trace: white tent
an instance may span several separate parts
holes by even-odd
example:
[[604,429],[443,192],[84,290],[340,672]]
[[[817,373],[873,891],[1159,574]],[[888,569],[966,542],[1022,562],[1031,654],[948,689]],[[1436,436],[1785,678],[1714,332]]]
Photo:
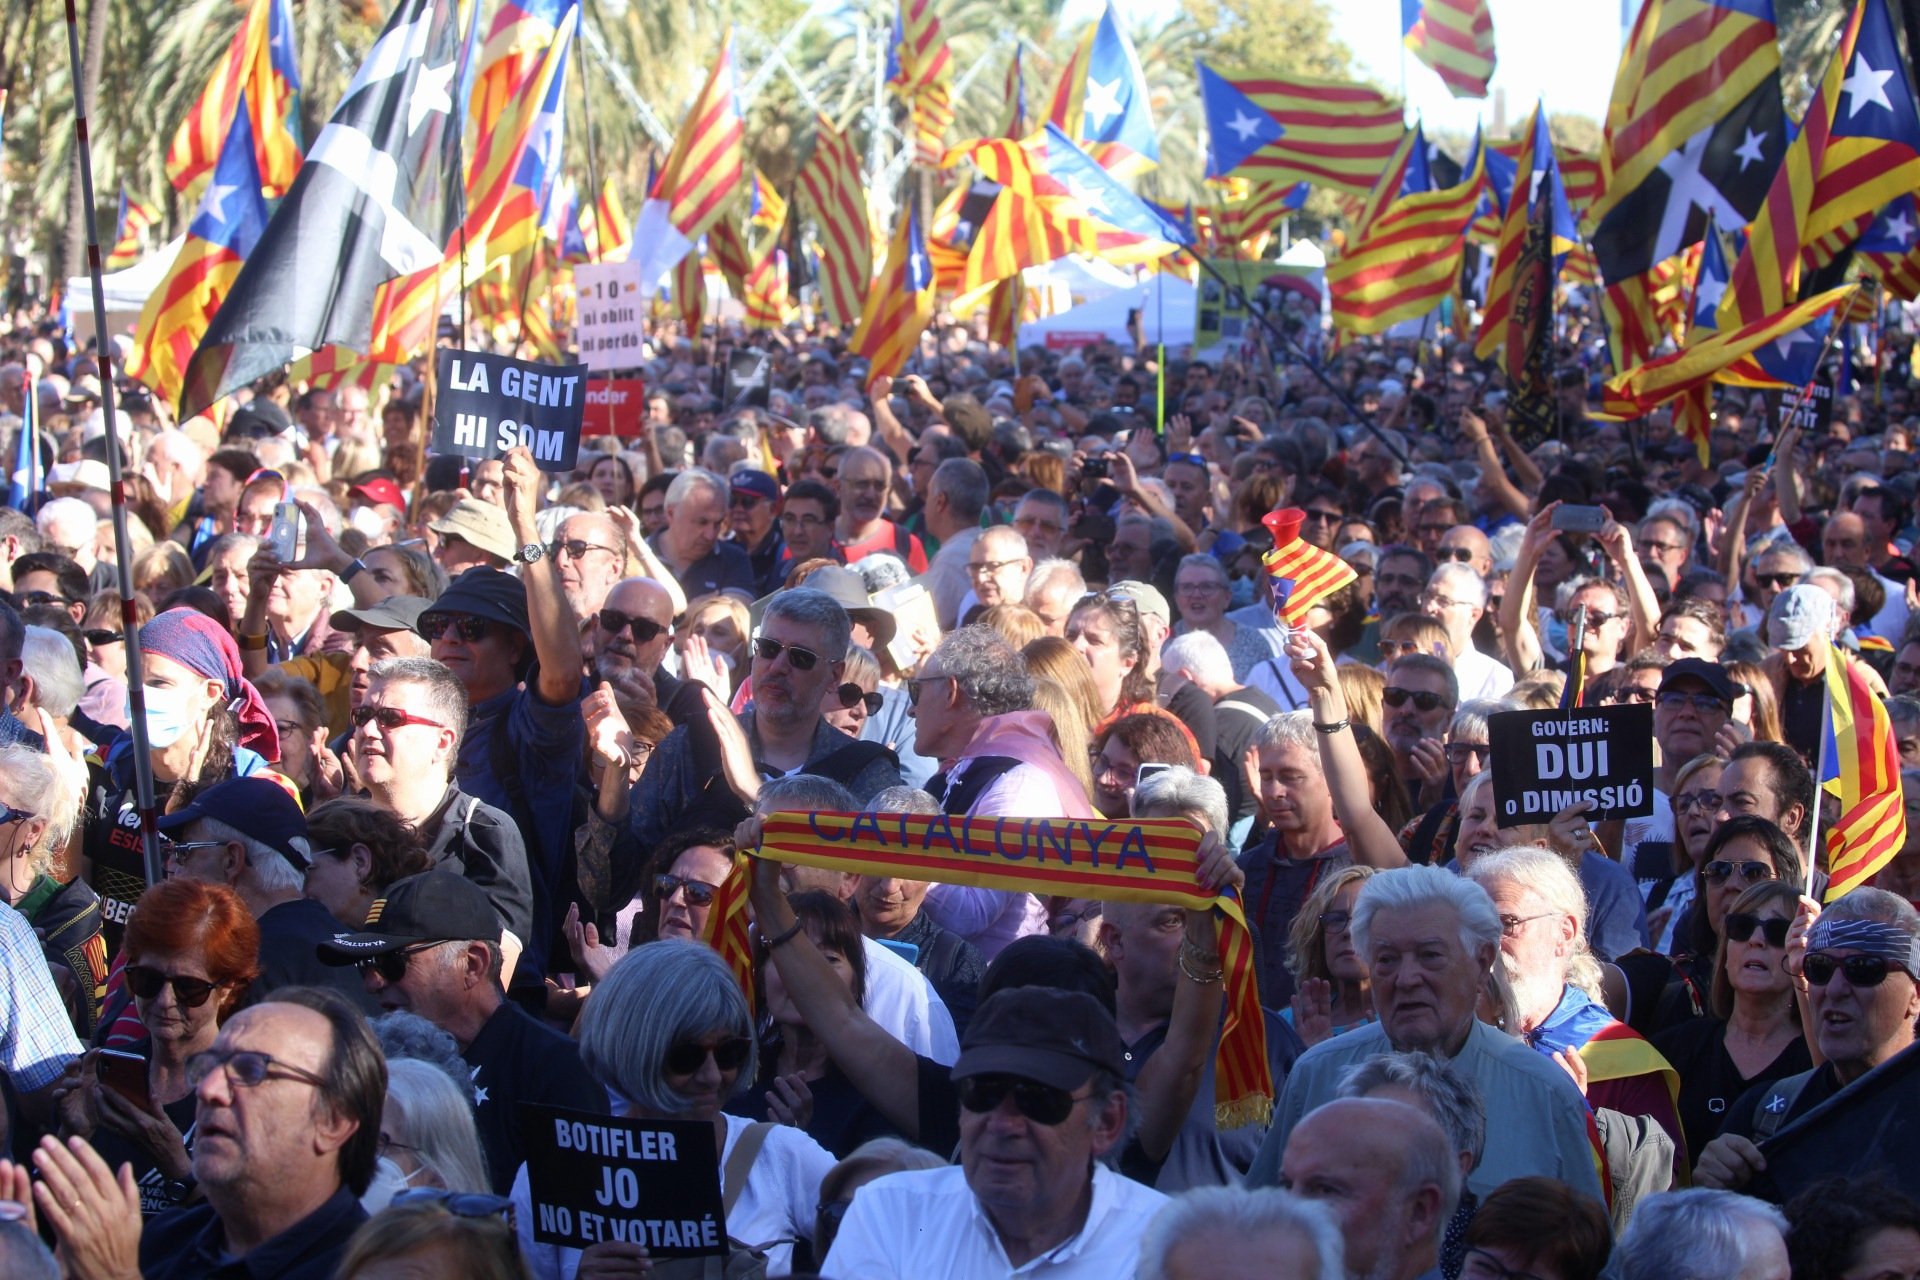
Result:
[[[102,280],[109,333],[129,334],[137,322],[148,297],[164,283],[183,242],[183,237],[169,242],[125,270],[105,275]],[[67,285],[68,307],[76,340],[83,345],[94,336],[94,316],[91,278],[83,275],[69,278]]]
[[1193,342],[1196,290],[1191,283],[1163,274],[1157,274],[1146,281],[1020,327],[1019,340],[1022,346],[1042,345],[1050,349],[1072,349],[1107,340],[1129,345],[1132,340],[1127,327],[1129,313],[1139,310],[1144,341],[1152,345],[1163,341],[1169,346],[1184,346]]

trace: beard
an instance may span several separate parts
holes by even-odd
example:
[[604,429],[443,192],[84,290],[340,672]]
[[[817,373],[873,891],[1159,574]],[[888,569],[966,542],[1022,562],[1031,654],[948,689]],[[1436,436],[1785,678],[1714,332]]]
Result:
[[1516,1005],[1523,1023],[1527,1023],[1530,1012],[1539,1010],[1542,1022],[1558,1003],[1564,992],[1566,983],[1563,975],[1523,972],[1511,957],[1502,951],[1499,964],[1513,991]]

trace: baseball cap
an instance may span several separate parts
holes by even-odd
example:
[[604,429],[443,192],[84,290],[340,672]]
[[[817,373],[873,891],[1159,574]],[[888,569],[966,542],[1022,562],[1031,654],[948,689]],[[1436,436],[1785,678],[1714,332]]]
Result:
[[1029,985],[999,990],[980,1005],[968,1026],[959,1056],[950,1072],[955,1081],[984,1074],[1008,1075],[1067,1090],[1075,1089],[1101,1070],[1124,1077],[1126,1051],[1112,1015],[1090,993]]
[[457,537],[505,562],[513,561],[518,551],[510,523],[504,509],[494,504],[471,498],[458,500],[440,519],[429,522],[428,527],[433,532]]
[[376,505],[392,506],[404,512],[406,507],[405,498],[397,482],[390,477],[377,476],[351,486],[349,493],[351,497],[358,497]]
[[287,787],[264,776],[231,778],[205,790],[183,808],[158,818],[156,825],[161,832],[174,832],[202,818],[213,820],[279,852],[295,867],[303,871],[312,863],[306,821],[298,802]]
[[382,631],[399,630],[415,631],[421,614],[433,606],[435,602],[419,597],[402,595],[395,596],[370,607],[338,610],[330,615],[329,626],[340,631],[367,627]]
[[779,485],[773,476],[763,471],[748,469],[734,472],[730,478],[730,490],[737,492],[748,493],[768,501],[778,501],[781,496]]
[[1693,679],[1705,684],[1719,698],[1730,705],[1745,690],[1731,675],[1723,665],[1698,658],[1677,659],[1664,669],[1658,688],[1663,692],[1684,680]]
[[261,397],[250,401],[235,412],[228,422],[226,432],[227,438],[269,438],[287,433],[294,426],[291,417],[277,402]]
[[1154,615],[1170,627],[1172,623],[1172,613],[1165,596],[1153,585],[1137,580],[1123,580],[1110,584],[1109,592],[1123,594],[1132,599],[1140,613]]
[[425,617],[437,614],[462,614],[501,624],[530,635],[525,585],[518,577],[500,570],[477,566],[464,571],[428,609],[423,609],[416,619],[415,630]]
[[384,897],[373,902],[364,930],[342,934],[317,944],[321,962],[338,967],[424,943],[459,941],[498,941],[503,927],[484,890],[460,873],[438,868],[393,882]]
[[1834,600],[1821,586],[1802,583],[1788,588],[1776,597],[1769,611],[1767,623],[1768,640],[1776,648],[1786,651],[1802,649],[1817,639],[1828,636],[1833,622]]

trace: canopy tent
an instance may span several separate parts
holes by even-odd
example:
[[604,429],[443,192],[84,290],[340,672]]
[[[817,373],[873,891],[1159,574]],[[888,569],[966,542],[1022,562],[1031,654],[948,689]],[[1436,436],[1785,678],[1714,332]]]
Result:
[[[183,242],[183,237],[174,239],[125,270],[104,275],[102,283],[109,333],[130,335],[149,296],[165,282]],[[94,313],[91,278],[84,275],[68,278],[66,296],[71,325],[76,342],[83,346],[94,338]]]
[[1196,289],[1191,283],[1160,272],[1147,280],[1056,314],[1019,327],[1019,340],[1022,346],[1040,345],[1052,349],[1070,349],[1105,341],[1131,343],[1127,320],[1133,312],[1139,311],[1143,340],[1151,345],[1164,341],[1169,347],[1189,345],[1193,342]]

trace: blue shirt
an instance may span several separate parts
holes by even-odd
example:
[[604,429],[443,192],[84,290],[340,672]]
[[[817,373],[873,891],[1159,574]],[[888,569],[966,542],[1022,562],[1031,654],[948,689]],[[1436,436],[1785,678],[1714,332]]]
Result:
[[[749,599],[757,598],[757,578],[749,554],[735,543],[719,541],[708,555],[675,575],[689,599],[708,594],[731,590]],[[663,534],[655,537],[651,544],[656,552],[665,560],[665,539]]]
[[1588,900],[1587,942],[1598,960],[1610,961],[1633,950],[1650,947],[1645,905],[1632,874],[1621,864],[1602,854],[1590,850],[1583,855],[1577,874]]

